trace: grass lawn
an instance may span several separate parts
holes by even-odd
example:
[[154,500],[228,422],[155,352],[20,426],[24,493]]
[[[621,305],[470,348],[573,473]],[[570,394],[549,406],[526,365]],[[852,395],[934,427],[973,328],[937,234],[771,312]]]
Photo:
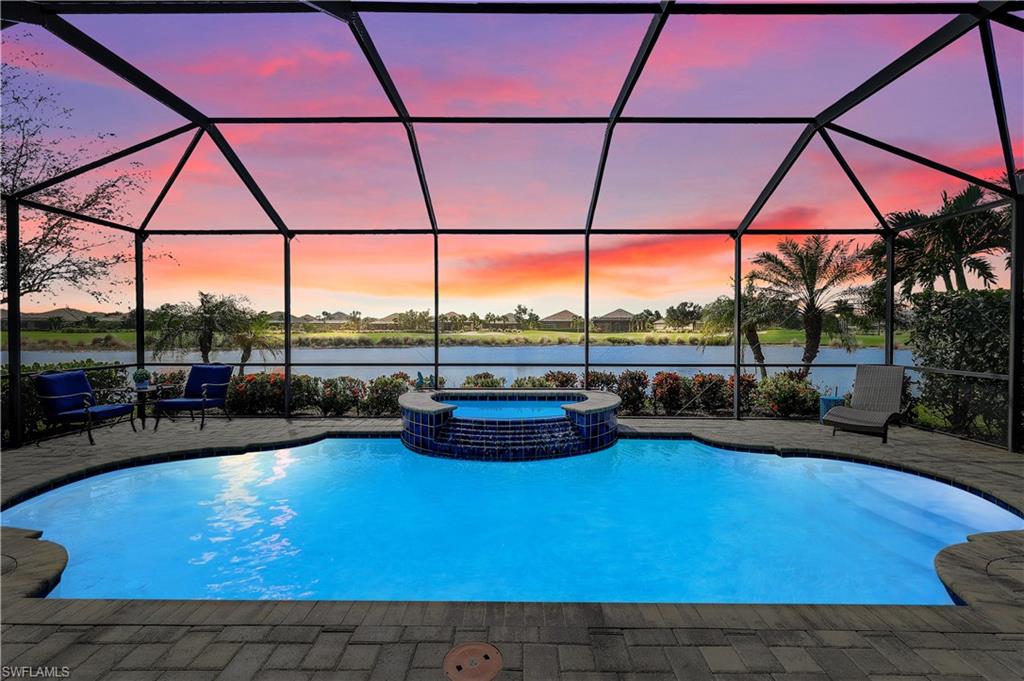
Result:
[[[433,338],[433,332],[370,332],[332,331],[296,331],[292,334],[296,346],[331,348],[336,347],[362,347],[404,345],[431,345]],[[91,332],[27,330],[22,332],[23,348],[42,350],[91,349],[114,349],[135,347],[135,332],[130,330],[112,330],[108,332]],[[582,332],[529,330],[522,332],[471,332],[441,333],[441,339],[455,345],[474,345],[476,340],[482,345],[576,344],[582,341]],[[698,342],[699,334],[683,333],[624,332],[620,333],[591,333],[591,344],[596,345],[627,344],[689,344]],[[804,337],[800,329],[770,329],[760,332],[761,342],[768,345],[802,345]],[[879,334],[857,334],[857,341],[863,347],[883,347],[885,337]],[[898,333],[896,339],[898,345],[907,345],[907,333]],[[6,331],[0,334],[0,342],[6,343]],[[823,345],[827,346],[830,340],[823,338]]]

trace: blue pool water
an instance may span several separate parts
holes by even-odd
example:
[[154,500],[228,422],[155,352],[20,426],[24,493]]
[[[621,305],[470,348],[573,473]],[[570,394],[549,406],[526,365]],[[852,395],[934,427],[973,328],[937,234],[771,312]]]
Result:
[[460,418],[504,420],[548,418],[562,417],[566,415],[561,406],[562,402],[555,400],[469,400],[445,399],[443,403],[457,406],[453,416]]
[[514,464],[435,459],[411,453],[396,439],[336,439],[292,449],[169,463],[117,471],[67,485],[3,512],[3,524],[37,529],[69,550],[70,562],[55,597],[467,600],[534,601],[757,602],[938,604],[951,602],[932,567],[936,552],[974,532],[1024,528],[1022,519],[969,493],[924,478],[858,464],[725,451],[686,441],[626,440],[592,455]]

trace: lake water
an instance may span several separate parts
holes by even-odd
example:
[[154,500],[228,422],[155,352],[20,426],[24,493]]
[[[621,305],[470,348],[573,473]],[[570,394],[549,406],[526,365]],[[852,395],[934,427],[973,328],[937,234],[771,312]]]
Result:
[[[442,374],[450,387],[460,386],[466,376],[483,371],[489,371],[510,383],[517,377],[543,374],[549,369],[563,369],[582,374],[582,369],[565,365],[584,363],[583,347],[576,345],[553,345],[549,346],[448,346],[441,348],[441,362],[467,365],[443,367]],[[433,372],[433,347],[408,347],[404,348],[293,348],[293,362],[312,366],[294,366],[294,372],[323,377],[347,375],[366,380],[401,369],[414,377],[418,370],[427,375]],[[627,368],[644,368],[650,376],[661,370],[673,370],[685,375],[694,375],[701,368],[681,368],[686,364],[717,364],[725,366],[703,368],[705,372],[730,373],[734,348],[727,346],[701,348],[687,345],[637,346],[591,346],[591,363],[640,364],[640,367],[593,367],[600,370],[617,371]],[[87,358],[103,363],[135,363],[135,351],[25,351],[23,357],[24,364],[81,361]],[[866,348],[848,352],[842,349],[824,347],[815,361],[820,364],[848,364],[883,363],[885,354],[881,348]],[[811,379],[823,392],[843,394],[852,387],[854,368],[819,367],[812,370]],[[768,363],[799,365],[803,347],[779,346],[764,347]],[[164,362],[200,362],[199,353],[164,354]],[[215,361],[238,362],[239,351],[216,351],[212,356]],[[895,363],[910,365],[913,359],[911,350],[896,350]],[[254,357],[254,362],[267,362],[279,367],[283,356],[279,353],[277,357]],[[378,366],[331,367],[322,363],[377,363]],[[147,361],[151,368],[161,366],[148,352]],[[753,358],[747,349],[744,361],[752,362]],[[261,367],[252,367],[250,371],[259,371]],[[489,364],[508,364],[495,367]]]

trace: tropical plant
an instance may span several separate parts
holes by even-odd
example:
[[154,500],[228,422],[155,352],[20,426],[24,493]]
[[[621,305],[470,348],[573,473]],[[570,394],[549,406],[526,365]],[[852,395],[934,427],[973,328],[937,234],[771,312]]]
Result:
[[694,397],[693,401],[699,410],[707,414],[713,414],[728,409],[732,403],[732,395],[727,390],[727,380],[722,374],[697,372],[692,379]]
[[326,416],[342,416],[354,409],[358,412],[361,402],[365,399],[367,387],[366,383],[362,380],[347,376],[323,379],[320,384],[320,410]]
[[[793,308],[785,299],[767,290],[756,288],[752,277],[748,277],[741,298],[741,310],[740,329],[762,376],[767,376],[766,360],[760,339],[759,331],[782,323]],[[699,336],[701,347],[705,347],[724,336],[731,338],[735,325],[733,298],[722,296],[703,308],[701,332]]]
[[248,314],[246,319],[239,321],[241,325],[230,334],[230,339],[241,351],[238,370],[240,375],[245,375],[245,368],[251,357],[254,349],[265,355],[276,356],[278,338],[270,322],[270,315],[262,313]]
[[546,377],[532,376],[528,376],[524,377],[518,377],[512,382],[511,387],[514,388],[552,388],[556,387],[555,384]]
[[[953,195],[943,192],[940,209],[930,214],[914,210],[888,214],[887,219],[891,228],[900,230],[894,238],[895,281],[904,297],[910,296],[916,287],[933,291],[940,280],[947,291],[970,289],[968,274],[976,276],[986,288],[998,281],[990,256],[1010,250],[1010,213],[1004,209],[988,208],[965,214],[961,213],[978,207],[993,199],[984,189],[971,185]],[[864,249],[861,255],[870,273],[881,281],[886,272],[886,245],[884,239],[878,239]],[[923,225],[919,223],[928,220],[933,221]]]
[[[751,374],[741,374],[739,384],[739,405],[741,414],[750,412],[752,395],[757,383],[755,376]],[[735,384],[735,373],[729,376],[726,388],[727,392],[730,397],[734,396]]]
[[666,308],[665,316],[665,320],[669,327],[676,328],[682,328],[694,323],[701,318],[703,308],[700,304],[684,301],[677,305]]
[[573,388],[577,387],[579,381],[579,377],[575,372],[555,370],[550,370],[544,374],[544,379],[551,383],[553,387],[562,388]]
[[588,384],[591,390],[601,390],[613,392],[617,391],[618,387],[618,377],[612,372],[591,370],[588,374]]
[[465,378],[462,387],[481,388],[499,388],[504,387],[506,381],[504,377],[498,377],[489,372],[481,372],[479,373],[470,375]]
[[676,372],[660,371],[655,374],[652,383],[652,391],[653,401],[656,408],[660,407],[666,415],[678,414],[693,397],[693,387],[691,379],[681,376]]
[[811,415],[817,413],[820,395],[816,387],[812,385],[807,377],[799,372],[781,372],[760,380],[751,395],[751,403],[754,414],[763,416],[782,417]]
[[396,376],[382,376],[372,380],[367,384],[366,393],[362,408],[363,412],[370,416],[396,415],[400,413],[399,397],[409,389],[408,381]]
[[152,313],[153,323],[156,333],[153,339],[154,356],[158,358],[164,353],[177,350],[188,351],[198,349],[204,363],[210,362],[210,354],[219,338],[232,336],[246,328],[253,314],[246,305],[247,299],[239,296],[210,294],[200,291],[198,306],[185,302],[174,304],[164,304]]
[[783,239],[777,246],[777,252],[763,251],[757,254],[752,262],[758,268],[750,274],[754,282],[763,284],[769,295],[789,300],[796,305],[796,311],[803,323],[805,338],[802,362],[808,369],[818,354],[823,333],[838,340],[846,349],[852,349],[857,341],[833,311],[833,305],[842,288],[862,273],[861,258],[858,252],[850,253],[852,241],[833,241],[826,235],[812,235],[800,242],[790,238]]
[[634,414],[642,412],[646,405],[646,394],[649,384],[648,374],[642,370],[624,370],[618,377],[617,392],[621,400],[621,407],[624,412]]
[[[1009,360],[1010,296],[1006,289],[945,292],[929,291],[913,295],[910,339],[917,365],[983,373],[1006,374]],[[926,424],[932,415],[931,425],[960,434],[987,440],[1002,441],[1005,436],[1008,412],[1006,383],[1000,381],[966,377],[925,371],[921,375],[920,407],[918,413]]]

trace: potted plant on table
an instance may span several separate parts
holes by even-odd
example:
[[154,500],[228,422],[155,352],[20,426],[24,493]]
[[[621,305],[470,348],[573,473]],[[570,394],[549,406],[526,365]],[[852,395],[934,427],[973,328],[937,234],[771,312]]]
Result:
[[138,368],[133,372],[132,377],[135,384],[136,388],[141,390],[149,387],[152,374],[147,370],[143,368]]

